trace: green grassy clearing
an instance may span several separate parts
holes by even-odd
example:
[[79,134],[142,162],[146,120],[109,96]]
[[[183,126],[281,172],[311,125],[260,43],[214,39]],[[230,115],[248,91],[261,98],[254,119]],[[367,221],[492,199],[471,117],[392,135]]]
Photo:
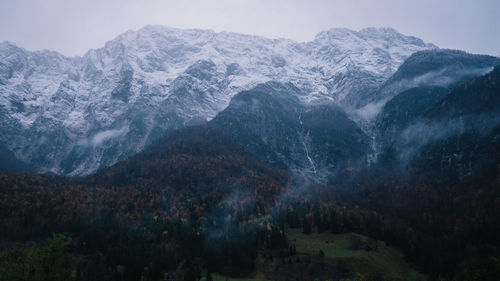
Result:
[[301,229],[288,229],[287,232],[290,241],[295,244],[297,253],[318,255],[321,249],[327,258],[334,259],[361,259],[368,260],[374,267],[388,272],[395,277],[411,281],[425,279],[423,276],[414,270],[405,262],[403,254],[398,250],[388,246],[382,241],[377,241],[377,250],[367,251],[363,249],[355,250],[351,250],[351,241],[352,237],[356,237],[364,243],[368,243],[374,247],[375,241],[365,236],[353,233],[337,234],[327,233],[329,232],[319,233],[303,234]]
[[[369,265],[375,269],[379,269],[398,280],[416,281],[421,280],[426,280],[425,276],[412,269],[409,264],[405,261],[402,253],[398,250],[388,246],[382,241],[378,241],[374,250],[375,240],[369,238],[369,237],[353,233],[338,234],[334,234],[326,232],[322,233],[303,234],[301,229],[287,229],[287,234],[290,242],[294,244],[298,255],[305,255],[318,256],[320,251],[323,251],[325,258],[331,261],[337,260],[341,260],[348,264],[352,264],[355,267],[361,265]],[[264,268],[258,268],[253,277],[239,278],[233,278],[214,273],[213,278],[214,281],[269,281],[269,279],[265,279]],[[361,241],[361,246],[359,250],[353,250],[351,246],[353,237]],[[368,251],[364,249],[363,245],[370,245],[373,250]],[[265,263],[266,261],[261,258],[257,258]],[[205,281],[205,276],[200,280]],[[363,268],[368,271],[369,269]]]

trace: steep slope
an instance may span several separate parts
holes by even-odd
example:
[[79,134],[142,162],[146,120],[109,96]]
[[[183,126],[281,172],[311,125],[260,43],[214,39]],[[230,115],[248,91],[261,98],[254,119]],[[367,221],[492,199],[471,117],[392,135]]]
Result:
[[439,120],[465,117],[471,115],[478,115],[485,114],[496,115],[500,113],[500,96],[499,92],[500,86],[500,67],[496,67],[493,71],[483,76],[472,79],[464,83],[455,89],[438,104],[426,113],[426,118],[435,120]]
[[[363,106],[367,103],[366,94],[386,81],[411,54],[423,50],[438,49],[433,44],[426,44],[420,39],[410,36],[404,36],[391,28],[367,28],[356,32],[346,29],[333,29],[319,33],[313,41],[305,44],[312,46],[312,55],[316,64],[312,69],[321,73],[323,82],[318,85],[327,88],[327,99],[332,100],[349,109]],[[325,94],[324,90],[315,90],[321,97]],[[298,85],[296,81],[290,81]]]
[[[423,88],[420,92],[427,93],[429,87],[439,87],[448,89],[452,89],[460,85],[469,79],[483,75],[493,70],[496,66],[500,65],[500,59],[493,56],[469,54],[463,51],[438,49],[439,50],[428,50],[417,52],[410,56],[398,69],[394,74],[377,89],[373,89],[363,98],[367,105],[353,112],[353,118],[362,123],[372,122],[387,102],[395,96],[413,88]],[[366,123],[365,128],[370,126]]]
[[437,103],[448,94],[449,94],[450,90],[446,88],[437,86],[428,86],[426,87],[418,87],[407,90],[400,93],[386,103],[375,121],[376,135],[376,141],[381,147],[393,145],[400,133],[409,126],[420,118]]
[[[446,270],[450,276],[460,276],[460,265],[498,255],[500,247],[498,236],[500,228],[498,217],[498,199],[500,195],[499,177],[500,173],[500,68],[498,67],[488,74],[472,79],[453,89],[438,100],[424,105],[415,102],[416,111],[408,109],[408,113],[414,114],[415,119],[409,123],[403,118],[405,124],[396,124],[393,142],[389,144],[383,158],[364,173],[357,176],[355,184],[346,186],[345,191],[355,204],[394,218],[409,225],[410,227],[399,226],[392,231],[382,230],[393,236],[395,243],[401,245],[412,259],[422,265],[435,277]],[[428,93],[416,88],[405,95],[433,95],[435,88],[430,88]],[[398,103],[403,110],[405,103]],[[474,279],[469,277],[462,280]]]
[[500,65],[500,59],[493,56],[468,54],[466,52],[454,50],[429,50],[415,53],[404,62],[379,91],[379,96],[376,98],[383,99],[395,94],[411,88],[423,86],[429,86],[453,88],[474,77],[483,75],[493,70],[496,66]]
[[[217,128],[205,126],[191,126],[174,132],[154,142],[142,152],[124,161],[112,166],[101,170],[97,173],[88,177],[89,181],[94,184],[116,186],[125,186],[146,184],[160,186],[175,190],[175,193],[184,193],[189,192],[193,194],[221,192],[227,195],[240,192],[257,195],[263,200],[272,200],[273,196],[278,195],[287,180],[287,173],[271,168],[259,161]],[[266,190],[273,187],[278,189]]]
[[1,139],[18,158],[33,165],[37,171],[73,175],[87,174],[114,163],[142,150],[147,144],[174,129],[209,120],[226,107],[235,94],[267,81],[293,82],[301,91],[297,98],[308,104],[329,103],[334,102],[346,107],[357,107],[364,103],[362,95],[382,84],[408,56],[417,51],[436,48],[414,37],[405,36],[392,29],[366,29],[358,32],[345,29],[333,29],[319,33],[313,41],[300,43],[285,39],[274,39],[224,32],[218,33],[208,30],[185,30],[156,26],[148,26],[136,31],[129,31],[106,43],[103,48],[88,51],[83,57],[68,58],[52,51],[30,52],[9,43],[0,43],[0,128],[4,133]]
[[397,142],[403,130],[412,124],[418,122],[425,112],[434,106],[451,91],[469,79],[483,75],[491,71],[500,64],[500,59],[492,56],[469,54],[461,51],[451,50],[428,50],[415,53],[407,59],[389,79],[381,86],[366,94],[365,100],[367,104],[360,108],[348,111],[349,117],[355,121],[371,139],[371,146],[374,153],[368,156],[371,162],[382,156],[382,158],[393,157],[391,150],[397,148]]
[[0,144],[0,172],[3,173],[21,173],[30,172],[30,169],[28,165],[22,161],[16,158],[16,156],[4,146]]
[[[498,149],[500,142],[499,136],[500,132],[500,66],[487,75],[470,80],[454,90],[426,113],[423,122],[407,129],[406,134],[413,134],[412,130],[427,130],[426,134],[422,134],[418,140],[422,142],[422,151],[415,161],[415,167],[420,171],[429,172],[434,169],[448,175],[457,180],[465,180],[471,178],[478,178],[482,176],[493,179],[498,172],[500,160],[500,153]],[[429,139],[429,134],[435,135]]]
[[388,84],[397,81],[401,81],[404,79],[413,80],[417,83],[429,84],[445,86],[454,83],[468,80],[472,77],[484,74],[492,70],[495,66],[500,64],[500,59],[495,57],[484,55],[476,55],[467,53],[462,51],[441,49],[442,50],[435,50],[416,52],[405,61],[394,74],[388,82]]
[[451,172],[456,180],[474,172],[485,172],[490,165],[494,170],[494,164],[498,159],[498,152],[494,148],[498,143],[498,130],[500,122],[500,111],[499,86],[500,72],[498,66],[491,73],[468,81],[450,91],[439,87],[429,88],[416,88],[402,93],[386,104],[377,123],[379,131],[379,139],[385,160],[396,160],[410,163],[420,171],[431,171],[439,174],[446,170]]
[[[212,209],[225,204],[234,204],[233,200],[238,200],[239,206],[253,206],[258,203],[262,207],[271,205],[287,184],[289,177],[287,173],[270,167],[259,161],[217,128],[202,126],[194,126],[176,131],[148,146],[143,152],[87,177],[75,178],[29,174],[16,175],[0,173],[0,238],[13,237],[18,232],[36,236],[39,232],[52,232],[62,228],[68,231],[82,231],[71,227],[74,220],[92,221],[100,219],[93,213],[105,209],[120,216],[132,212],[137,215],[128,218],[130,223],[148,219],[152,212],[161,216],[166,220],[179,220],[185,216],[203,215],[209,216]],[[195,204],[204,204],[204,209],[195,214],[191,207]]]
[[339,107],[333,104],[306,106],[298,102],[296,95],[300,90],[292,85],[270,82],[258,86],[250,90],[242,92],[235,96],[228,107],[214,118],[209,124],[217,126],[226,132],[263,161],[272,165],[285,168],[310,180],[323,182],[331,176],[345,168],[352,168],[357,166],[359,162],[364,162],[364,157],[370,150],[367,137],[346,115]]

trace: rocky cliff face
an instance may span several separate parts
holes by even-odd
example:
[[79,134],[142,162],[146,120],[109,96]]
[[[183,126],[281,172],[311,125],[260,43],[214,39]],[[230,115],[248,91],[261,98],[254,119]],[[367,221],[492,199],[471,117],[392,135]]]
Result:
[[349,119],[343,110],[333,103],[306,106],[299,103],[297,97],[301,91],[291,84],[285,84],[274,82],[268,82],[257,86],[250,90],[239,93],[231,101],[230,105],[213,119],[209,124],[219,127],[239,143],[267,164],[290,171],[294,174],[311,181],[325,183],[330,178],[346,169],[350,170],[358,168],[360,163],[366,162],[365,156],[370,152],[369,139],[353,121]]
[[313,41],[301,43],[285,39],[274,39],[224,32],[218,33],[208,30],[183,30],[157,26],[148,26],[136,31],[129,31],[108,42],[103,48],[89,51],[82,57],[69,58],[55,52],[46,51],[30,52],[9,43],[0,43],[0,141],[21,160],[30,164],[36,171],[72,175],[87,174],[117,162],[142,149],[153,140],[173,129],[210,120],[227,106],[234,95],[266,81],[291,82],[299,89],[296,98],[301,105],[313,105],[334,103],[347,110],[364,106],[368,101],[364,95],[383,84],[413,52],[437,48],[416,38],[402,35],[392,29],[365,29],[358,32],[345,29],[334,29],[319,33]]

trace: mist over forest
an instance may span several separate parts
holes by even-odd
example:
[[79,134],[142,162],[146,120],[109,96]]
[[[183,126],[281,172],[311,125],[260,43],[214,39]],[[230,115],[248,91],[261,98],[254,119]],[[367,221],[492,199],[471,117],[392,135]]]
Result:
[[500,280],[500,57],[442,48],[391,28],[328,29],[305,41],[202,29],[173,28],[162,25],[149,25],[121,34],[81,56],[69,57],[55,51],[31,51],[9,41],[0,42],[0,280],[206,281],[221,280],[442,280],[453,281]]

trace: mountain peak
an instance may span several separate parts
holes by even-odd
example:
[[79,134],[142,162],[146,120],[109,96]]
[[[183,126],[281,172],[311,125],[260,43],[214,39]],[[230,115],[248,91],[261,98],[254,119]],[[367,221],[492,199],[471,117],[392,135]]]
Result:
[[[361,94],[379,86],[396,71],[403,61],[413,53],[429,48],[420,41],[394,39],[398,33],[391,29],[374,29],[359,32],[343,28],[335,28],[319,33],[316,40],[309,42],[298,42],[287,39],[269,39],[261,36],[197,29],[182,29],[156,25],[149,25],[137,30],[130,30],[107,42],[103,48],[91,50],[81,58],[67,58],[50,53],[25,51],[23,56],[11,56],[12,51],[0,52],[0,107],[5,109],[0,117],[10,121],[0,124],[0,130],[13,133],[0,136],[0,141],[6,141],[8,149],[19,148],[19,158],[31,162],[38,171],[51,171],[62,174],[88,174],[101,167],[110,165],[140,150],[158,137],[173,129],[211,119],[226,107],[237,93],[250,89],[263,82],[293,83],[294,87],[281,87],[284,93],[307,105],[335,102],[344,106],[355,106],[354,101],[362,100]],[[92,144],[96,136],[106,136],[97,146]],[[363,35],[364,33],[379,34],[373,38]],[[48,146],[44,140],[48,139],[56,139]],[[25,135],[36,135],[28,142]],[[389,38],[383,34],[397,34]]]
[[208,29],[187,29],[177,28],[161,25],[147,25],[137,30],[129,30],[115,38],[115,40],[127,41],[129,42],[135,39],[147,37],[168,36],[198,35],[201,34],[215,34],[215,31]]
[[4,51],[5,50],[20,50],[24,51],[24,49],[16,44],[12,42],[8,41],[1,41],[0,44],[0,50]]
[[331,41],[340,42],[342,44],[349,44],[362,42],[366,42],[372,46],[376,41],[384,42],[388,49],[390,45],[398,45],[396,43],[411,45],[431,49],[437,49],[438,47],[432,44],[425,43],[422,39],[412,36],[408,36],[401,33],[395,29],[390,27],[369,27],[356,31],[345,28],[334,28],[324,31],[318,33],[315,38],[315,41]]
[[323,31],[319,32],[316,36],[316,38],[329,37],[334,37],[343,38],[348,36],[369,37],[386,37],[384,38],[391,37],[397,37],[406,36],[399,32],[395,29],[390,27],[368,27],[357,31],[346,28],[333,28]]
[[393,41],[395,40],[407,42],[412,44],[421,46],[426,47],[430,49],[438,49],[438,47],[430,43],[426,43],[421,39],[413,36],[409,36],[401,33],[395,29],[391,27],[369,27],[359,30],[359,34],[366,38],[372,38],[383,39],[389,41]]
[[332,28],[324,31],[320,31],[315,37],[315,41],[316,40],[323,38],[343,38],[349,36],[356,36],[357,32],[353,30],[345,28]]
[[401,33],[395,29],[391,27],[369,27],[359,30],[359,33],[364,33],[364,34],[368,33],[377,34],[400,34],[401,36]]

